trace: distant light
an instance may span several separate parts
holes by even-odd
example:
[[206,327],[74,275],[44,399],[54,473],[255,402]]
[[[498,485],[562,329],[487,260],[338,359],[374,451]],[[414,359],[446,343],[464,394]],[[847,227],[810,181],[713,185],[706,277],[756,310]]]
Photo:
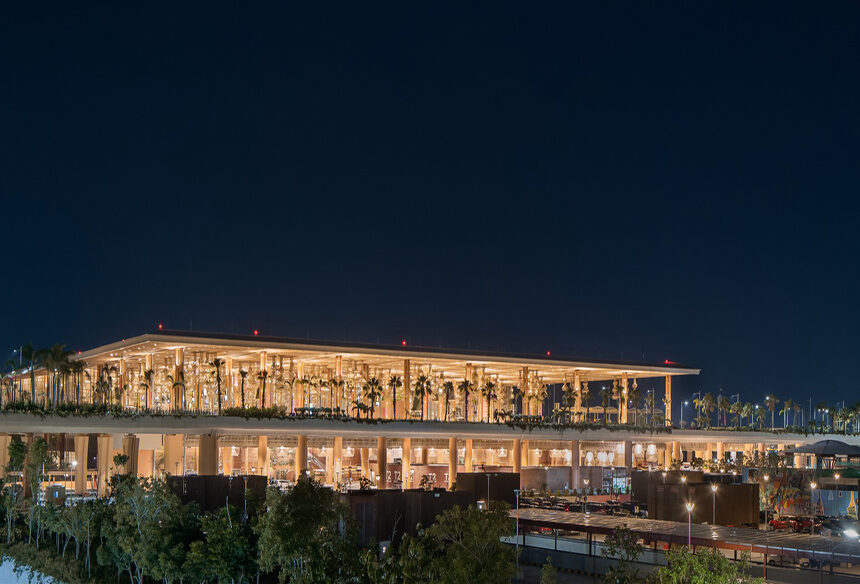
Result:
[[77,354],[81,354],[81,351],[79,350],[78,349]]
[[401,344],[402,346],[406,346],[407,344],[407,343],[406,339],[402,339]]
[[253,334],[254,336],[258,336],[259,332],[257,329],[254,329]]
[[158,326],[158,330],[163,330],[163,325],[164,324],[160,323],[156,326]]
[[547,357],[551,356],[551,352],[549,350],[547,351],[546,352],[546,356],[549,356]]

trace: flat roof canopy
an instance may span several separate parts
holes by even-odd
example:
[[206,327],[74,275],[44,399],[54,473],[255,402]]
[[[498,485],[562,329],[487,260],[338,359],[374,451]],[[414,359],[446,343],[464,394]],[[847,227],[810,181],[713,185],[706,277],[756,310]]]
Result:
[[[692,545],[798,558],[818,559],[824,561],[856,563],[860,558],[860,542],[822,536],[781,532],[771,532],[750,528],[705,525],[693,523],[690,527]],[[567,530],[606,534],[617,528],[625,525],[646,542],[658,541],[683,545],[687,545],[688,523],[559,511],[545,509],[521,508],[519,512],[519,520],[521,524]],[[516,517],[517,511],[512,509],[511,516]]]
[[206,359],[216,356],[236,361],[259,362],[260,351],[267,351],[267,357],[291,358],[322,369],[334,369],[337,356],[342,358],[344,371],[359,365],[386,370],[400,371],[407,358],[415,368],[425,367],[455,379],[462,378],[467,363],[497,377],[503,383],[516,384],[520,378],[523,367],[539,374],[543,383],[560,383],[571,379],[576,371],[582,381],[599,381],[616,379],[625,374],[630,378],[640,378],[698,374],[701,370],[670,363],[656,364],[579,359],[573,358],[441,349],[422,347],[344,343],[271,337],[176,331],[159,331],[141,335],[83,352],[75,357],[93,365],[120,360],[142,360],[148,354],[168,354],[176,348],[186,350],[185,361],[194,360],[195,353]]

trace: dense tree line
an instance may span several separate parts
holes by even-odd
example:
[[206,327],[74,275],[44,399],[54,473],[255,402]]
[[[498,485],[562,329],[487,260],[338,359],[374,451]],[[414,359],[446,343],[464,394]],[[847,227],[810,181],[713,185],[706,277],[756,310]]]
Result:
[[14,440],[6,480],[2,487],[5,536],[0,544],[0,552],[18,562],[71,584],[87,582],[144,584],[151,583],[223,583],[238,584],[256,582],[259,576],[285,583],[400,583],[415,584],[507,581],[514,574],[514,550],[499,539],[513,532],[513,523],[503,506],[488,511],[454,508],[439,516],[434,524],[412,536],[405,535],[398,550],[380,555],[376,546],[361,549],[357,543],[356,531],[349,510],[338,494],[305,476],[286,493],[270,487],[263,502],[249,497],[243,510],[227,505],[213,512],[201,513],[196,504],[182,504],[162,480],[118,475],[111,479],[111,496],[64,506],[48,503],[36,496],[26,496],[20,476],[26,476],[33,493],[38,493],[41,468],[50,466],[44,441],[39,438],[29,446]]

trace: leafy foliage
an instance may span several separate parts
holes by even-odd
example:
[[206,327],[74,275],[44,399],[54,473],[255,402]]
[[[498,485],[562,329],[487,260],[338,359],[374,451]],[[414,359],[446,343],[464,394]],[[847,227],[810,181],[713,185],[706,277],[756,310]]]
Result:
[[740,561],[735,562],[727,558],[717,549],[701,549],[694,553],[689,553],[685,547],[669,549],[668,556],[668,565],[657,569],[648,580],[649,584],[763,584],[763,579],[753,577],[748,574],[749,562],[749,554],[743,553]]

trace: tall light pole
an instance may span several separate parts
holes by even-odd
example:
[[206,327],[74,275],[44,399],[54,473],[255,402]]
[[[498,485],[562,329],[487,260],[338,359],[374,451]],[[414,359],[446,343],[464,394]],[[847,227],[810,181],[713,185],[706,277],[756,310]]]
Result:
[[694,507],[694,503],[688,502],[686,504],[686,508],[688,512],[688,552],[691,552],[691,517],[692,511]]
[[515,546],[516,550],[516,569],[518,573],[519,542],[519,503],[520,489],[513,489],[516,497],[516,542]]
[[680,414],[680,426],[683,430],[683,419],[684,407],[688,405],[689,403],[688,401],[684,401],[682,404]]
[[765,524],[769,523],[768,522],[769,504],[768,496],[768,492],[769,474],[765,474],[763,477],[765,485]]
[[814,534],[815,509],[815,501],[814,501],[817,484],[816,482],[810,482],[810,488],[811,492],[810,494],[811,510],[810,514],[812,523],[811,528],[811,533]]
[[712,525],[716,525],[715,512],[715,498],[718,487],[717,483],[712,483],[711,487],[712,491],[713,506]]

